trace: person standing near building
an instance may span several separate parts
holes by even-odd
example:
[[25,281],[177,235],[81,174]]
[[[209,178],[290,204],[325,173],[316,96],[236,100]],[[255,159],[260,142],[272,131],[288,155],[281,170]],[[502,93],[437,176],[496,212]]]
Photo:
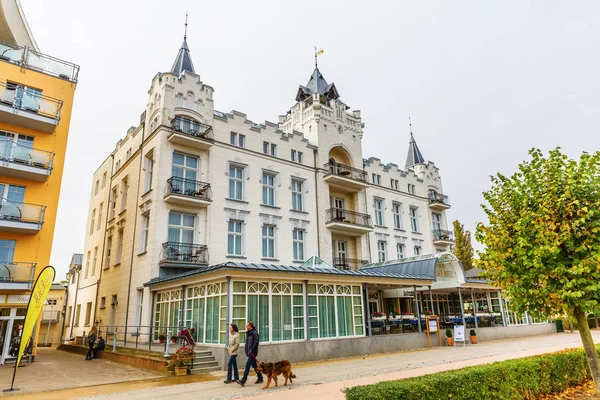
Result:
[[251,367],[255,370],[258,378],[255,384],[259,384],[263,383],[263,377],[261,373],[257,370],[257,366],[258,367],[256,358],[258,354],[259,340],[259,335],[255,328],[254,322],[250,321],[246,325],[247,330],[245,340],[245,353],[248,358],[246,364],[244,372],[242,379],[236,382],[242,386],[246,385],[245,384]]
[[227,349],[230,356],[228,366],[227,379],[223,382],[226,384],[232,383],[232,370],[235,382],[239,380],[239,373],[237,365],[237,355],[240,343],[238,328],[236,324],[232,323],[230,326],[230,334],[229,345]]
[[95,325],[94,324],[91,328],[87,338],[88,340],[89,350],[86,355],[86,360],[91,360],[92,358],[93,348],[96,341],[97,335],[97,329]]

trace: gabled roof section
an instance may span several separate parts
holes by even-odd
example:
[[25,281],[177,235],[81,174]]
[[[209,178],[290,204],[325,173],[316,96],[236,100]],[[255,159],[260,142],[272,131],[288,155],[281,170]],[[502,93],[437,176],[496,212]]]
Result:
[[76,266],[82,266],[83,256],[83,255],[84,254],[74,253],[72,257],[71,265]]
[[334,268],[334,267],[324,261],[320,258],[316,256],[314,256],[305,261],[301,266],[301,267],[314,268]]
[[322,74],[316,66],[306,86],[300,85],[297,93],[296,100],[298,101],[302,101],[314,94],[319,94],[324,96],[329,99],[337,99],[340,97],[334,83],[328,84]]
[[189,49],[187,43],[186,37],[184,35],[184,39],[181,47],[178,53],[175,61],[171,69],[171,73],[179,76],[185,71],[187,71],[195,74],[195,72],[192,61]]
[[424,164],[425,161],[421,153],[411,131],[411,138],[409,144],[409,148],[405,168],[406,169],[418,164]]

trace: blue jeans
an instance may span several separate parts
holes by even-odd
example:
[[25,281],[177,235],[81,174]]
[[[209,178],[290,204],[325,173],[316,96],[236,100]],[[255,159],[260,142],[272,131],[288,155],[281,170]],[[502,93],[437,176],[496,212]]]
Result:
[[237,366],[237,355],[231,355],[229,359],[228,364],[227,380],[232,380],[232,370],[233,372],[234,380],[239,380],[239,374]]
[[245,367],[244,373],[242,378],[242,382],[246,382],[251,366],[255,371],[259,380],[262,380],[262,374],[258,372],[257,368],[257,364],[254,358],[250,355],[247,360]]

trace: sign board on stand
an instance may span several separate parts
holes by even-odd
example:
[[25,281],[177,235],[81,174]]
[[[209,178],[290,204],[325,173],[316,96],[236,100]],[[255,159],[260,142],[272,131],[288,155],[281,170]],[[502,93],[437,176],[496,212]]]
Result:
[[439,317],[434,315],[430,315],[425,317],[426,321],[428,347],[431,347],[430,338],[430,334],[433,333],[437,333],[437,334],[439,338],[439,343],[441,347],[442,343],[442,340],[439,329]]
[[454,341],[457,342],[463,342],[463,346],[466,345],[465,330],[465,326],[463,325],[455,325],[454,328]]

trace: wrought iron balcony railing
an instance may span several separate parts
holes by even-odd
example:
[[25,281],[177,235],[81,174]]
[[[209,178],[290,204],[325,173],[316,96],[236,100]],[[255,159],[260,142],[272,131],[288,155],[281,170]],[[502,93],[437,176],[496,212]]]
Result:
[[432,231],[434,240],[439,241],[437,240],[443,241],[447,241],[454,242],[454,235],[453,231],[439,229],[435,229]]
[[63,101],[43,95],[38,91],[21,85],[9,83],[0,82],[0,103],[8,105],[16,110],[20,110],[54,119],[57,123],[60,119],[60,114],[62,107]]
[[209,256],[208,247],[205,245],[185,243],[175,242],[167,242],[162,244],[162,250],[160,260],[163,262],[178,262],[200,264],[208,264]]
[[74,82],[77,82],[79,69],[78,65],[47,55],[38,52],[26,46],[16,46],[0,40],[0,60],[6,61],[23,67],[40,71],[44,73]]
[[363,266],[368,263],[368,260],[353,259],[343,258],[333,258],[333,266],[338,269],[343,270],[358,270]]
[[26,165],[43,169],[51,170],[52,168],[54,157],[54,153],[43,150],[36,149],[25,146],[5,137],[0,137],[0,160],[2,160],[22,165]]
[[369,227],[373,226],[371,217],[369,214],[365,214],[347,210],[339,208],[331,208],[326,211],[327,217],[327,223],[332,222],[339,222]]
[[171,121],[173,129],[178,132],[194,137],[203,139],[211,141],[214,141],[214,137],[211,125],[200,123],[190,119],[178,116]]
[[368,175],[365,171],[342,164],[333,162],[331,162],[324,165],[325,170],[330,174],[341,176],[356,180],[361,181],[368,183]]
[[0,261],[0,282],[24,282],[33,283],[35,276],[35,271],[36,263],[19,262],[5,261]]
[[0,197],[1,204],[0,205],[0,221],[3,220],[15,222],[21,222],[43,224],[46,206],[13,201],[6,199]]
[[204,200],[211,201],[212,195],[211,185],[208,183],[176,177],[172,177],[167,180],[166,194],[177,194],[196,198]]
[[447,195],[440,194],[435,192],[429,192],[428,199],[429,197],[429,202],[430,204],[434,203],[438,203],[446,205],[450,205],[449,200]]

